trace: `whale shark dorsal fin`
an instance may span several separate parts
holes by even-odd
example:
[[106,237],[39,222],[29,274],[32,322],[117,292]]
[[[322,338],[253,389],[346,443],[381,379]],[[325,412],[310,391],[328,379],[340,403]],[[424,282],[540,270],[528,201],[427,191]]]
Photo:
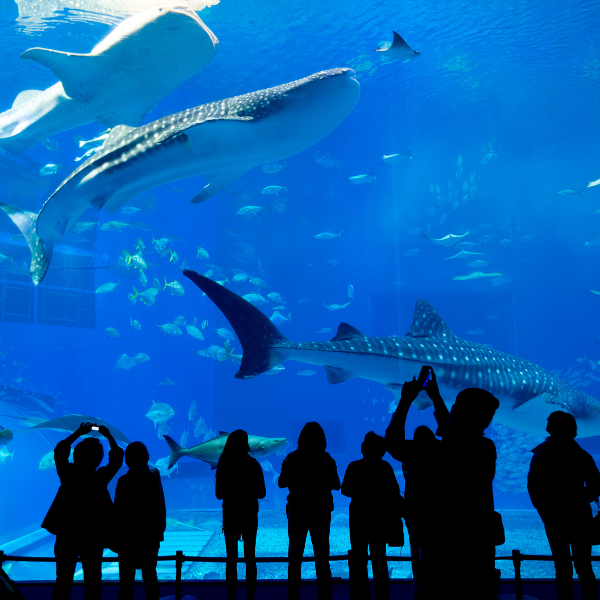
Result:
[[39,90],[31,89],[29,90],[25,90],[19,93],[12,104],[12,108],[16,108],[27,103],[31,101],[43,92]]
[[25,51],[20,58],[27,60],[32,60],[49,68],[58,78],[61,82],[66,93],[69,97],[73,98],[85,91],[86,84],[92,80],[95,73],[97,71],[96,66],[103,58],[87,54],[70,53],[42,48],[32,48]]
[[353,339],[359,337],[366,337],[365,334],[360,331],[354,327],[346,323],[341,322],[338,327],[337,334],[329,341],[345,341]]
[[122,138],[136,128],[126,125],[118,125],[112,128],[102,147],[103,149],[107,149],[111,146],[117,145]]
[[413,322],[409,331],[406,335],[409,337],[434,337],[446,340],[457,338],[435,309],[427,302],[420,298],[416,301]]

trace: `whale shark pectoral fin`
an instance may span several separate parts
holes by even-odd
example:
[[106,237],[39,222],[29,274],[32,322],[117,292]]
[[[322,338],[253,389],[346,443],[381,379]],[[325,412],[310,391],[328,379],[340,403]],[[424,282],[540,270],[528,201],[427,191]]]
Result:
[[37,285],[42,281],[49,267],[53,252],[54,243],[50,241],[44,242],[37,233],[36,229],[37,219],[37,215],[30,211],[23,210],[11,205],[0,203],[0,209],[4,211],[20,230],[28,244],[32,255],[30,268],[30,272],[34,284]]
[[101,57],[88,54],[81,54],[71,53],[41,48],[32,48],[22,53],[20,59],[32,60],[49,68],[58,78],[61,82],[66,93],[69,97],[73,98],[85,91],[87,84],[94,80],[94,75],[97,70],[97,66],[102,61]]
[[349,380],[355,376],[343,368],[329,366],[325,365],[324,368],[326,372],[327,376],[327,381],[331,384],[335,384],[343,382]]
[[117,111],[97,116],[96,121],[100,124],[112,128],[119,126],[134,128],[139,126],[147,111],[139,110],[131,110],[129,111]]
[[540,418],[546,418],[552,412],[563,406],[558,397],[548,393],[543,393],[522,402],[513,407],[513,412],[520,414],[536,415]]
[[190,200],[190,203],[200,203],[217,194],[245,173],[247,169],[241,170],[237,167],[233,169],[222,170],[211,173],[203,174],[203,175],[209,182],[205,187]]

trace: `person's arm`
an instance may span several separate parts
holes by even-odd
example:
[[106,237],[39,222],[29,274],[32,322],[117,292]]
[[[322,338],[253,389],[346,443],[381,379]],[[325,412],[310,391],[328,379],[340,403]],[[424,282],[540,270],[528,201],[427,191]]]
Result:
[[166,505],[165,501],[164,492],[161,479],[160,474],[157,469],[155,474],[157,481],[159,492],[159,496],[160,510],[161,514],[160,516],[161,530],[163,534],[166,530],[167,524],[167,518]]
[[600,472],[593,459],[588,453],[586,456],[586,461],[585,484],[586,496],[589,502],[596,501],[600,495]]
[[124,456],[124,452],[118,445],[107,426],[101,425],[99,428],[99,433],[103,435],[108,441],[110,446],[109,455],[109,463],[103,468],[102,472],[106,482],[108,484],[120,469],[123,463]]
[[278,480],[278,484],[279,488],[289,488],[290,481],[291,475],[290,471],[291,469],[290,459],[289,456],[284,459],[282,463],[281,470]]
[[224,465],[220,466],[222,467],[217,466],[215,480],[215,495],[218,500],[223,500],[225,495],[226,490],[224,469],[225,469]]
[[337,467],[334,459],[329,455],[328,455],[331,462],[330,467],[331,468],[330,475],[330,489],[335,491],[340,490],[341,484],[337,470]]
[[355,494],[355,479],[353,475],[354,472],[353,463],[350,463],[345,473],[341,487],[341,494],[348,497],[353,498]]
[[440,394],[436,376],[433,368],[429,367],[430,369],[431,376],[425,388],[426,392],[433,403],[434,409],[434,416],[438,425],[438,435],[443,438],[451,433],[451,429],[449,412]]
[[265,498],[266,494],[266,490],[264,478],[264,474],[259,462],[255,459],[254,460],[256,473],[255,478],[256,485],[255,492],[257,499],[261,499]]
[[72,444],[81,436],[88,434],[91,430],[93,423],[87,422],[82,422],[77,430],[72,433],[66,438],[58,443],[54,451],[54,459],[58,474],[61,479],[67,468],[69,463],[69,458]]
[[416,380],[405,382],[402,388],[400,400],[385,434],[386,448],[388,453],[397,460],[402,461],[407,460],[408,445],[406,444],[405,427],[407,415],[411,405],[422,389]]

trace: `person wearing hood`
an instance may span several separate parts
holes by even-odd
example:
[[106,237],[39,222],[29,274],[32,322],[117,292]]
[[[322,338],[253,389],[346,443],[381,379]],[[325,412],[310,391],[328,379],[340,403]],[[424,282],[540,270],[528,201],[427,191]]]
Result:
[[591,563],[591,545],[592,513],[590,503],[600,496],[600,473],[591,455],[580,447],[575,440],[577,433],[577,422],[571,414],[561,411],[555,411],[549,415],[546,430],[550,435],[544,442],[534,448],[528,476],[528,491],[532,502],[543,522],[555,565],[557,596],[559,600],[571,600],[573,596],[573,562],[579,578],[583,600],[598,600],[598,587]]

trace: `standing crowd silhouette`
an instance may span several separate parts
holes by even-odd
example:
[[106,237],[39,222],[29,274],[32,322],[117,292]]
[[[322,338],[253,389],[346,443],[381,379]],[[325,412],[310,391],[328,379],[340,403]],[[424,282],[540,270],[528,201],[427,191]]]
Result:
[[[481,388],[469,388],[459,392],[450,412],[441,397],[433,368],[425,366],[417,379],[404,383],[396,410],[383,437],[370,430],[361,445],[362,458],[349,464],[341,483],[334,458],[328,453],[325,432],[317,422],[308,422],[299,434],[298,447],[283,460],[278,486],[289,490],[286,509],[288,521],[288,600],[300,599],[302,559],[308,532],[313,544],[319,599],[332,598],[329,537],[335,490],[351,499],[349,511],[350,543],[349,561],[351,599],[370,600],[368,561],[372,563],[375,600],[390,600],[390,587],[385,545],[402,545],[402,517],[407,525],[414,582],[411,597],[415,600],[496,600],[499,592],[500,572],[495,566],[495,547],[505,542],[501,515],[495,511],[492,484],[495,475],[496,447],[484,434],[500,404],[496,397]],[[141,568],[147,600],[158,600],[157,557],[166,526],[165,501],[159,472],[149,464],[149,453],[142,441],[130,443],[124,453],[106,427],[83,422],[78,430],[56,445],[54,456],[61,485],[42,526],[55,535],[56,579],[53,600],[69,599],[77,561],[82,562],[86,600],[101,599],[103,549],[108,546],[119,553],[120,600],[133,599],[135,570]],[[555,564],[558,600],[573,600],[573,562],[579,578],[583,600],[598,600],[598,587],[591,563],[592,502],[600,496],[600,473],[591,456],[576,443],[577,425],[574,416],[558,410],[547,417],[548,439],[534,449],[528,479],[529,495],[543,522]],[[238,541],[243,541],[247,600],[255,597],[257,573],[255,551],[258,527],[259,500],[266,496],[263,472],[259,462],[250,456],[247,432],[238,429],[229,435],[216,469],[216,498],[223,501],[223,528],[227,553],[226,574],[228,600],[237,598]],[[410,440],[405,435],[406,420],[412,403],[423,390],[433,402],[437,431],[419,425]],[[89,436],[74,447],[73,463],[69,463],[70,446],[81,436],[89,434],[93,427],[110,442],[109,464],[100,468],[105,453],[99,439]],[[392,467],[383,458],[386,452],[401,463],[406,485],[403,498]],[[129,471],[119,479],[113,504],[107,487],[126,459]]]

